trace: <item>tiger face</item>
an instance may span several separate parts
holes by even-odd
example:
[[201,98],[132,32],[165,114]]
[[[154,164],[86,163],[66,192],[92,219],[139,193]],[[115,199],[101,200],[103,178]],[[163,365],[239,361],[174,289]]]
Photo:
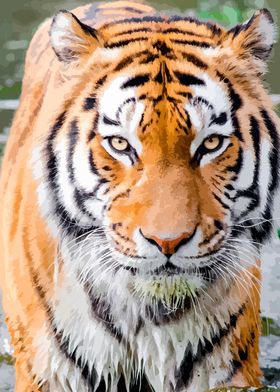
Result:
[[[151,282],[148,290],[154,292],[154,284],[165,285],[167,291],[188,282],[184,294],[192,287],[202,287],[219,275],[238,256],[236,246],[240,237],[264,239],[269,235],[268,225],[250,229],[242,223],[256,217],[271,218],[269,198],[276,187],[277,178],[267,178],[266,169],[277,157],[272,145],[279,143],[267,112],[258,104],[268,99],[259,79],[264,70],[264,63],[274,39],[274,26],[269,12],[263,9],[247,23],[228,31],[215,25],[182,18],[134,20],[128,22],[127,31],[123,28],[124,21],[103,26],[98,32],[78,21],[71,13],[61,12],[55,18],[50,32],[53,47],[60,61],[58,65],[59,81],[72,99],[64,105],[64,109],[52,129],[47,145],[49,186],[52,190],[51,203],[56,207],[51,212],[57,224],[71,240],[76,239],[80,255],[71,259],[83,260],[76,269],[92,278],[102,271],[105,281],[112,272],[128,277],[129,281]],[[254,263],[243,249],[243,264]]]

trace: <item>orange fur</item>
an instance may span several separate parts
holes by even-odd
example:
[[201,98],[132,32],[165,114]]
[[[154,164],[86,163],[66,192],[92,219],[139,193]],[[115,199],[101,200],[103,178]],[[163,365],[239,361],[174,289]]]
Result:
[[[88,52],[84,53],[77,63],[64,67],[57,59],[49,43],[50,21],[46,21],[35,34],[27,53],[23,85],[19,108],[14,119],[2,166],[0,218],[1,226],[1,252],[0,275],[4,307],[15,353],[17,378],[16,392],[35,392],[41,390],[34,380],[32,369],[36,338],[39,331],[47,327],[49,321],[48,302],[53,293],[54,260],[56,256],[58,240],[50,231],[38,207],[36,188],[37,184],[33,177],[30,161],[31,153],[61,112],[65,110],[76,111],[78,117],[86,122],[92,120],[91,113],[79,113],[77,109],[91,90],[90,78],[94,82],[106,72],[109,81],[116,75],[115,67],[121,60],[147,48],[157,41],[162,41],[173,47],[177,66],[184,70],[183,46],[172,44],[172,38],[184,38],[178,33],[162,33],[171,26],[168,22],[154,23],[144,20],[140,27],[148,27],[154,30],[152,34],[145,32],[134,33],[136,37],[147,36],[148,42],[135,42],[120,51],[114,59],[98,57],[91,53],[101,45],[113,44],[119,40],[117,33],[138,27],[133,22],[119,25],[114,21],[126,17],[139,17],[138,12],[125,11],[124,7],[131,6],[148,15],[155,13],[151,7],[124,1],[102,4],[96,21],[89,18],[91,6],[80,7],[72,12],[93,28],[98,28],[99,42],[89,39]],[[186,231],[185,222],[190,220],[189,235],[199,223],[205,238],[211,237],[215,229],[209,220],[223,220],[223,211],[211,193],[212,164],[208,165],[203,172],[187,164],[190,158],[187,152],[194,136],[191,132],[187,135],[167,131],[175,128],[178,116],[170,97],[183,100],[176,94],[180,88],[187,95],[193,89],[167,82],[164,87],[151,81],[148,88],[151,97],[162,95],[162,99],[155,105],[148,101],[144,119],[150,119],[150,126],[139,137],[144,147],[141,162],[137,166],[126,169],[118,162],[112,159],[100,144],[102,138],[98,136],[90,142],[97,168],[111,184],[111,199],[118,198],[111,206],[108,216],[112,225],[123,222],[115,236],[117,250],[133,256],[136,252],[132,237],[135,226],[141,226],[148,237],[167,228],[179,234]],[[256,108],[260,101],[266,109],[272,111],[272,106],[260,83],[257,70],[252,66],[248,69],[249,60],[243,54],[240,42],[235,40],[231,50],[238,56],[229,56],[227,42],[233,39],[223,27],[220,34],[215,34],[204,24],[198,25],[190,21],[174,21],[172,27],[196,33],[196,41],[222,45],[219,55],[210,57],[195,46],[188,47],[188,55],[196,56],[208,66],[208,74],[216,79],[216,69],[230,78],[236,90],[247,103],[240,110],[241,127],[248,125],[248,115],[251,111],[259,118]],[[233,332],[231,347],[237,361],[243,362],[233,382],[258,386],[261,374],[258,363],[259,309],[259,286],[257,282],[250,292],[251,302],[246,298],[246,307]],[[141,55],[127,68],[128,72],[136,66],[140,73],[148,71],[155,75],[159,72],[164,59],[160,56],[151,69],[149,64],[140,64]],[[214,163],[221,166],[237,163],[238,142],[235,138],[223,161]],[[193,64],[188,64],[189,73],[198,74],[197,67]],[[250,142],[250,134],[244,133],[244,150]],[[174,59],[165,59],[165,65],[172,70]],[[140,86],[137,92],[138,96],[148,93],[146,88]],[[102,168],[109,165],[112,169],[111,173],[102,172]],[[260,270],[256,267],[251,272],[258,279]],[[135,186],[144,171],[146,175],[139,186]],[[227,172],[224,176],[229,180],[233,173]],[[121,36],[123,40],[131,38],[128,34]],[[58,140],[65,132],[66,127],[61,130]],[[244,77],[244,69],[252,75]],[[162,213],[162,205],[170,207]],[[231,289],[238,290],[238,283]],[[241,359],[246,349],[246,358]],[[246,296],[241,287],[241,295]],[[132,191],[127,195],[128,187]],[[201,252],[208,251],[202,247]],[[177,219],[177,211],[181,212]],[[75,32],[82,35],[82,31]]]

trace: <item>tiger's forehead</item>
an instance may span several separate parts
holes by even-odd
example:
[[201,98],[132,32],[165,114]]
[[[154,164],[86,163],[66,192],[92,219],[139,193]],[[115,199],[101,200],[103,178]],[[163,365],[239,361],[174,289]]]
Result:
[[[137,127],[152,118],[155,114],[165,110],[159,107],[161,102],[166,102],[165,108],[169,107],[174,116],[178,116],[185,121],[186,130],[192,127],[200,133],[209,126],[219,126],[218,132],[226,134],[232,129],[227,125],[230,117],[231,102],[224,84],[220,81],[211,78],[207,72],[201,72],[195,75],[187,70],[168,70],[167,66],[162,67],[162,62],[156,72],[142,72],[137,69],[131,74],[125,72],[113,78],[105,87],[99,102],[99,108],[102,124],[102,134],[108,136],[114,134],[119,126],[123,133],[135,133]],[[170,121],[170,117],[166,116],[166,122]]]
[[194,18],[175,15],[176,16],[165,16],[146,16],[139,18],[131,18],[104,24],[100,30],[106,41],[106,46],[111,47],[116,44],[120,45],[120,40],[131,39],[132,34],[133,37],[144,41],[149,39],[156,33],[158,34],[158,38],[169,39],[171,44],[181,43],[178,41],[188,40],[195,45],[203,47],[210,47],[221,39],[225,31],[222,27],[218,26],[214,23],[200,21]]

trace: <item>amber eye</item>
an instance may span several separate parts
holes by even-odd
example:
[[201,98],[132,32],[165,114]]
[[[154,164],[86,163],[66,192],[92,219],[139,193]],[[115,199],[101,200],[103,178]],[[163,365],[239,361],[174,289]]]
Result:
[[129,145],[128,141],[120,137],[113,137],[109,139],[109,144],[110,142],[111,147],[117,151],[122,152],[127,151],[129,149]]
[[216,135],[211,135],[213,136],[209,136],[208,138],[204,140],[203,144],[204,146],[208,151],[212,151],[218,148],[221,144],[222,140],[223,139]]

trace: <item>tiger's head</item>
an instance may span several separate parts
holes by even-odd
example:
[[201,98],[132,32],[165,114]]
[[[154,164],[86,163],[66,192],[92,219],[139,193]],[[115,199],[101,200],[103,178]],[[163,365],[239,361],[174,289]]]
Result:
[[230,30],[191,18],[154,16],[108,23],[96,30],[83,23],[67,11],[59,12],[54,18],[50,32],[51,43],[56,54],[56,75],[51,94],[60,96],[58,113],[48,136],[45,149],[48,197],[52,216],[65,237],[77,241],[79,252],[71,261],[75,264],[79,257],[85,261],[76,268],[95,278],[102,270],[106,281],[111,273],[129,276],[129,281],[136,281],[152,294],[174,290],[184,294],[193,287],[201,287],[227,270],[233,273],[236,259],[242,255],[242,268],[253,262],[240,237],[260,243],[269,237],[270,225],[266,222],[256,227],[253,217],[268,221],[272,217],[273,199],[278,180],[278,138],[274,123],[271,103],[262,85],[261,77],[265,70],[265,63],[275,38],[275,30],[271,14],[266,10],[260,10],[247,22]]

